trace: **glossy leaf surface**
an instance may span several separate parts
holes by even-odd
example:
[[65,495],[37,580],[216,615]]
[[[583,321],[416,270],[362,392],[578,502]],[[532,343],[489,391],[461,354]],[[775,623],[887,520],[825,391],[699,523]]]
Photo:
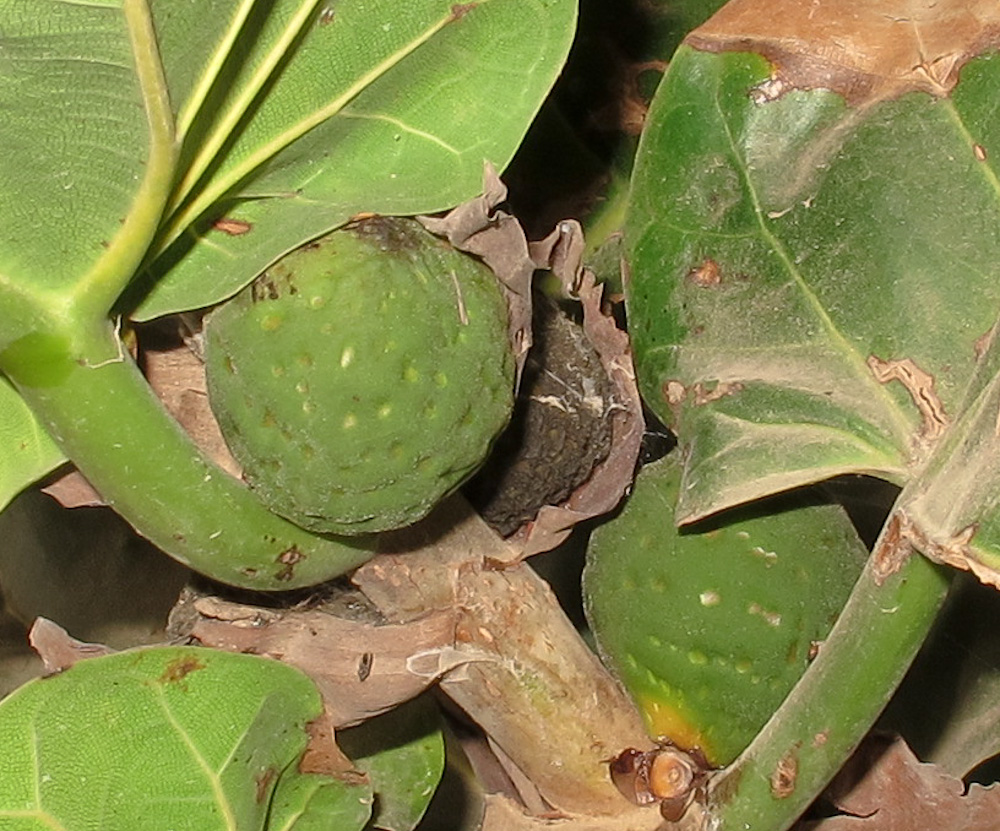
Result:
[[[177,196],[180,200],[162,235],[161,244],[175,243],[153,267],[156,285],[136,314],[141,319],[213,303],[235,292],[281,254],[367,210],[391,215],[431,212],[447,208],[480,192],[484,160],[502,168],[512,155],[563,62],[573,35],[576,7],[574,0],[490,0],[465,7],[443,0],[354,2],[319,6],[309,18],[291,57],[260,100],[244,100],[257,83],[268,47],[298,21],[299,3],[277,4],[288,12],[271,18],[260,36],[238,35],[233,51],[246,53],[247,67],[236,72],[226,93],[206,100],[233,117],[195,114],[190,138],[205,145],[186,151],[195,161]],[[216,154],[200,163],[198,154],[217,144]],[[216,221],[223,217],[237,224],[222,231]],[[184,230],[208,209],[209,213],[191,231]],[[168,67],[182,62],[168,55]]]
[[637,161],[628,236],[630,266],[629,313],[641,383],[649,404],[678,431],[687,460],[677,519],[685,523],[739,503],[842,473],[871,473],[901,484],[911,481],[966,404],[970,383],[982,388],[993,378],[977,361],[1000,308],[1000,196],[992,160],[997,141],[994,113],[999,63],[992,55],[970,62],[950,99],[915,91],[887,100],[850,104],[837,92],[774,87],[771,64],[760,56],[726,52],[712,54],[685,47],[679,52],[657,96]]

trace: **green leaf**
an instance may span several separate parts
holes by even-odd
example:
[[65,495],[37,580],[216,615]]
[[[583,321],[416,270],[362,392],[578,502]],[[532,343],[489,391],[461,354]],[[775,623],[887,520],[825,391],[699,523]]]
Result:
[[[685,523],[730,506],[843,473],[870,473],[900,484],[910,481],[967,403],[970,382],[985,390],[986,380],[976,380],[978,352],[1000,309],[1000,194],[992,160],[999,151],[995,114],[998,59],[990,55],[966,65],[956,94],[941,100],[919,91],[884,100],[851,101],[837,92],[776,87],[769,62],[754,54],[701,52],[681,47],[654,101],[637,159],[627,236],[630,262],[629,317],[641,385],[648,404],[678,432],[686,461],[677,519]],[[939,476],[939,511],[951,512],[951,479]],[[997,491],[986,474],[983,493]]]
[[714,527],[683,533],[676,531],[673,514],[682,471],[674,454],[641,470],[627,504],[619,516],[592,534],[585,576],[587,615],[603,656],[629,690],[644,715],[651,736],[662,736],[685,748],[699,747],[714,765],[728,764],[751,741],[808,667],[812,644],[825,638],[848,597],[866,559],[866,552],[842,508],[804,496],[726,513]]
[[[181,182],[178,205],[161,236],[161,246],[171,245],[153,265],[147,285],[153,288],[135,314],[143,320],[174,311],[210,305],[232,294],[283,253],[343,223],[356,213],[411,214],[445,209],[480,192],[484,160],[501,167],[510,159],[563,63],[572,38],[576,12],[575,0],[491,0],[459,7],[447,0],[408,2],[348,0],[316,9],[295,49],[260,99],[247,104],[244,93],[259,84],[265,49],[278,37],[271,37],[272,16],[257,40],[255,31],[241,32],[233,48],[248,64],[236,72],[229,95],[208,94],[205,105],[232,113],[206,128],[202,112],[194,117],[193,136],[208,134],[194,158],[193,172]],[[168,69],[183,62],[171,50],[186,50],[184,39],[172,37],[162,44]],[[239,222],[245,233],[220,230],[214,223],[222,216]],[[230,140],[216,141],[220,130],[239,122]],[[189,77],[175,82],[189,89],[197,86]]]
[[441,779],[445,766],[444,740],[440,713],[433,698],[423,695],[361,725],[338,733],[337,740],[343,750],[370,779],[377,797],[377,804],[371,827],[388,831],[412,831],[423,817]]
[[19,492],[38,479],[53,470],[65,460],[64,456],[23,400],[4,378],[0,377],[0,447],[4,448],[0,456],[0,510],[6,507]]
[[279,779],[272,802],[267,827],[268,831],[359,831],[364,828],[371,815],[374,798],[371,783],[349,783],[316,774],[302,774],[291,776],[285,775]]
[[7,3],[0,10],[0,108],[4,113],[0,134],[4,150],[0,173],[0,209],[5,217],[0,232],[0,299],[5,309],[0,321],[0,347],[38,327],[39,310],[63,316],[68,308],[106,314],[139,262],[158,220],[172,168],[172,134],[165,112],[166,101],[148,18],[139,0],[102,4],[44,2],[35,4]]
[[305,675],[276,661],[191,647],[168,647],[133,651],[82,661],[57,676],[38,679],[21,687],[0,704],[0,742],[4,748],[4,774],[0,782],[0,824],[9,829],[100,828],[104,831],[148,829],[196,828],[200,831],[263,829],[274,782],[298,759],[306,745],[305,724],[322,711],[318,692]]

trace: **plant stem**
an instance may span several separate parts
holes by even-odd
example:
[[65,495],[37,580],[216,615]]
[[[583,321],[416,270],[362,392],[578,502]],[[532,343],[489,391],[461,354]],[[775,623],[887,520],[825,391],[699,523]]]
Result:
[[140,532],[172,557],[217,580],[254,589],[279,590],[315,584],[344,573],[372,556],[370,540],[337,540],[314,535],[269,512],[244,485],[207,460],[175,421],[167,414],[106,321],[79,321],[59,327],[50,326],[15,341],[0,353],[0,370],[11,380],[62,449],[109,504]]
[[[711,783],[704,826],[717,831],[785,831],[825,787],[867,733],[894,692],[927,635],[944,600],[953,573],[930,562],[903,542],[904,555],[899,559],[900,543],[894,521],[889,522],[839,619],[808,671],[746,751]],[[899,570],[885,569],[886,563],[895,563]]]
[[481,727],[543,801],[569,815],[603,817],[603,829],[653,829],[663,822],[658,811],[634,806],[619,793],[609,775],[608,762],[626,747],[652,748],[640,715],[623,690],[589,650],[544,581],[525,563],[509,562],[509,548],[460,497],[454,497],[420,524],[382,537],[380,556],[354,574],[352,579],[390,621],[415,621],[438,609],[457,610],[455,646],[440,656],[452,666],[441,679],[440,688]]

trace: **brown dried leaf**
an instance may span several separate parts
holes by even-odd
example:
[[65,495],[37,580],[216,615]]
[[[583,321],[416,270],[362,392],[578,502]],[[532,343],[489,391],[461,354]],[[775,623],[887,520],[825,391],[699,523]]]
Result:
[[803,823],[801,831],[914,831],[918,829],[947,829],[951,831],[995,831],[1000,815],[1000,786],[984,787],[972,784],[967,793],[961,780],[951,776],[937,766],[920,762],[902,739],[872,735],[860,748],[829,787],[826,796],[844,814],[815,822]]
[[325,708],[323,714],[305,726],[310,739],[299,763],[299,770],[303,773],[316,773],[336,777],[353,784],[359,783],[365,779],[365,774],[357,770],[352,762],[341,750],[335,741],[335,725],[336,717]]
[[453,247],[479,257],[492,269],[506,290],[509,313],[509,332],[519,380],[531,341],[531,284],[535,266],[528,252],[528,244],[521,226],[516,218],[496,208],[507,198],[507,190],[491,164],[487,163],[484,169],[484,194],[455,208],[443,217],[418,217],[419,221],[432,233],[446,237]]
[[241,468],[232,456],[209,406],[203,362],[187,344],[179,343],[169,348],[143,351],[143,369],[149,383],[168,411],[184,429],[207,456],[228,473],[237,478],[241,477]]
[[43,617],[37,617],[28,634],[30,644],[43,661],[45,675],[52,675],[67,669],[79,661],[88,658],[111,654],[115,651],[102,644],[87,643],[74,639],[59,625]]
[[299,609],[274,611],[208,597],[195,601],[194,607],[201,616],[191,628],[191,635],[206,646],[273,657],[300,669],[312,677],[321,691],[329,717],[336,728],[357,724],[416,696],[454,666],[455,611],[447,609],[438,610],[397,625],[379,625],[336,617],[323,611]]
[[559,279],[565,293],[582,302],[584,333],[596,350],[614,388],[611,449],[607,458],[596,467],[590,478],[561,505],[543,507],[535,519],[512,539],[521,549],[517,557],[522,558],[553,549],[564,541],[577,523],[609,512],[614,509],[632,483],[644,430],[641,401],[636,383],[628,336],[602,308],[603,286],[597,283],[592,272],[582,266],[584,243],[582,229],[575,220],[563,221],[546,239],[529,245],[536,267],[550,270]]
[[705,51],[745,51],[759,53],[775,64],[773,86],[765,93],[769,98],[791,89],[831,88],[856,105],[900,96],[910,91],[923,91],[939,97],[947,95],[957,82],[960,69],[968,60],[1000,44],[1000,5],[993,0],[886,0],[876,3],[866,0],[771,0],[764,5],[758,0],[733,0],[684,40],[689,45]]
[[54,499],[65,508],[96,507],[104,506],[106,503],[101,495],[97,492],[86,478],[75,468],[71,468],[42,488],[41,491]]

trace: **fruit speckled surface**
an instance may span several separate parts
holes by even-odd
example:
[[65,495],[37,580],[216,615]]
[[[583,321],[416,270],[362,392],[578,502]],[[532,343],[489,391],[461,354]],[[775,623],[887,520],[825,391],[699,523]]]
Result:
[[596,529],[590,543],[585,578],[586,612],[603,657],[635,699],[654,738],[664,737],[685,749],[699,748],[714,766],[727,765],[753,738],[805,671],[816,644],[826,637],[860,573],[867,554],[842,508],[792,496],[793,503],[751,506],[728,513],[700,533],[675,531],[673,510],[681,477],[676,453],[643,468],[620,515]]
[[206,366],[211,406],[249,484],[272,510],[315,532],[360,534],[401,527],[418,520],[477,469],[509,417],[512,404],[514,367],[507,331],[507,307],[500,287],[487,267],[429,234],[413,220],[374,217],[333,233],[286,256],[208,318],[206,326]]

